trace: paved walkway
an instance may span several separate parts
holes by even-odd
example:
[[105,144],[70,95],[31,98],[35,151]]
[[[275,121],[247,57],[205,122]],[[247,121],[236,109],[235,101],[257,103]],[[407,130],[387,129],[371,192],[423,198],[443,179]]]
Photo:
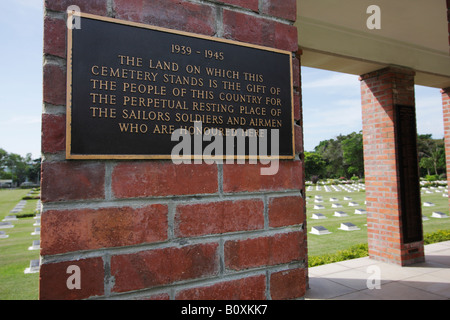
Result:
[[[306,294],[306,299],[329,299],[352,300],[439,300],[450,299],[450,241],[425,246],[425,262],[403,267],[380,262],[367,258],[363,258],[351,260],[315,267],[309,269],[309,288]],[[368,289],[368,285],[372,287],[379,284],[379,288]],[[381,275],[381,281],[377,281],[377,275]]]

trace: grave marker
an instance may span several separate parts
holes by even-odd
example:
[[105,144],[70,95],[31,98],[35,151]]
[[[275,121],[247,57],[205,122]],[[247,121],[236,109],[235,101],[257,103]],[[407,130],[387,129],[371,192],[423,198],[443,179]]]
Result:
[[315,226],[311,228],[311,232],[309,233],[319,235],[331,234],[331,232],[329,230],[322,226]]
[[312,215],[312,219],[326,219],[328,218],[324,215],[319,213],[313,213]]
[[445,214],[445,213],[437,211],[435,211],[433,212],[431,217],[434,218],[448,218],[450,217]]
[[30,263],[30,267],[25,269],[24,273],[26,274],[35,273],[39,272],[40,266],[40,262],[37,258],[36,260],[31,260]]
[[9,222],[0,222],[0,229],[12,228],[15,226],[13,225]]
[[39,250],[40,248],[40,240],[33,240],[32,244],[33,245],[29,247],[28,250]]
[[354,231],[359,230],[361,229],[357,227],[357,226],[352,223],[348,222],[344,223],[341,223],[340,228],[337,228],[344,231]]
[[335,211],[334,214],[334,216],[339,217],[347,217],[348,215],[346,212],[342,211]]
[[1,221],[16,221],[18,220],[16,216],[14,215],[9,215],[11,216],[7,216]]

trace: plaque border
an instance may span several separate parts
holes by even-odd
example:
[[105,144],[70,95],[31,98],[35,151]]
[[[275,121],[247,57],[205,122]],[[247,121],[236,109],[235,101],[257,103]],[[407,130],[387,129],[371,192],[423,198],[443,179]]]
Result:
[[[68,21],[72,21],[74,16],[79,17],[135,27],[163,32],[173,34],[236,45],[238,46],[279,53],[288,55],[290,68],[290,92],[291,98],[290,107],[291,111],[292,141],[292,155],[264,156],[235,155],[231,156],[224,155],[222,156],[211,156],[197,155],[181,156],[177,159],[184,160],[194,160],[198,159],[207,160],[226,160],[230,159],[237,160],[258,160],[295,159],[295,131],[294,108],[293,71],[292,52],[275,48],[241,42],[232,40],[197,34],[189,32],[154,26],[152,25],[107,17],[81,12],[72,11],[68,13]],[[71,160],[172,160],[171,154],[158,155],[126,154],[72,154],[71,151],[72,89],[72,53],[73,43],[72,28],[67,27],[67,68],[66,83],[67,87],[66,92],[66,159]]]

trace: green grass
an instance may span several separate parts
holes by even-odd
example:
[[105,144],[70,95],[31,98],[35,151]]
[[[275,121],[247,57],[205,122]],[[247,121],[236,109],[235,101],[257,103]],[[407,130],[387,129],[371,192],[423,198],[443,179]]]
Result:
[[[354,215],[355,208],[365,209],[365,192],[325,192],[322,187],[322,191],[307,191],[306,196],[308,200],[307,207],[307,227],[309,233],[312,226],[322,225],[332,232],[332,234],[319,236],[308,233],[308,253],[310,266],[356,258],[364,255],[367,251],[367,238],[366,215]],[[33,218],[27,215],[34,215],[37,199],[29,199],[26,206],[20,215],[25,217],[13,222],[14,228],[2,229],[10,237],[6,239],[0,239],[0,300],[33,300],[38,299],[38,284],[39,274],[24,274],[25,268],[29,267],[30,260],[39,259],[39,251],[29,251],[27,247],[31,246],[33,240],[38,240],[40,236],[32,236],[35,227]],[[422,203],[426,201],[435,203],[434,207],[422,207],[422,213],[431,219],[423,222],[425,238],[425,244],[441,241],[450,240],[450,219],[436,219],[431,217],[433,211],[440,211],[449,214],[449,207],[448,198],[443,197],[441,192],[431,194],[422,194],[421,199]],[[30,190],[25,188],[15,190],[0,190],[0,222],[6,215],[14,215],[9,213],[15,206]],[[350,232],[338,230],[341,222],[351,222],[360,228],[360,230]],[[324,201],[325,210],[314,210],[314,195],[321,195]],[[359,207],[348,207],[348,201],[343,200],[344,195],[352,197],[352,201],[359,203]],[[338,203],[342,204],[343,208],[331,208],[330,197],[338,198]],[[311,219],[312,213],[323,213],[328,218],[324,220]],[[344,211],[348,213],[348,217],[333,217],[334,211]]]
[[[365,192],[357,192],[337,191],[325,192],[322,186],[322,191],[306,191],[307,207],[308,255],[313,256],[327,254],[333,254],[340,250],[345,250],[354,245],[362,243],[367,243],[367,238],[366,215],[354,215],[355,209],[366,209],[365,203]],[[329,230],[332,234],[318,236],[310,233],[312,226],[323,226]],[[339,230],[340,224],[346,222],[350,222],[356,225],[360,230],[351,232]],[[332,208],[331,205],[336,202],[329,202],[331,197],[338,199],[337,203],[341,204],[343,208]],[[328,218],[316,220],[311,218],[313,213],[321,213]],[[349,217],[334,217],[334,211],[343,211],[347,213]],[[321,195],[324,203],[315,203],[313,198],[317,195]],[[347,205],[351,201],[359,203],[359,207],[351,207]],[[314,204],[320,204],[326,208],[319,210],[314,209]],[[345,196],[349,196],[353,200],[343,200]]]
[[[29,266],[30,260],[39,259],[39,250],[32,251],[28,250],[34,240],[38,240],[40,235],[31,235],[35,228],[33,217],[27,217],[11,222],[14,226],[13,228],[3,229],[9,237],[5,239],[0,239],[0,300],[33,300],[38,299],[38,284],[39,274],[24,274],[24,270]],[[0,222],[6,215],[32,215],[35,211],[37,199],[27,200],[27,204],[20,214],[9,213],[15,206],[30,190],[29,189],[3,190],[0,190]]]
[[[308,252],[309,257],[324,255],[332,255],[341,250],[347,250],[353,246],[367,243],[367,238],[366,215],[354,215],[355,208],[359,208],[366,209],[365,203],[365,192],[348,192],[344,191],[338,192],[334,191],[326,192],[322,186],[322,191],[315,191],[315,187],[313,187],[314,191],[307,191],[306,196],[308,200],[307,205]],[[440,230],[450,230],[450,218],[446,219],[436,219],[431,217],[433,211],[441,211],[449,216],[449,205],[448,198],[442,196],[442,193],[435,193],[429,194],[425,193],[421,195],[421,202],[431,202],[436,205],[432,207],[422,207],[422,211],[423,215],[429,217],[429,221],[423,221],[423,231],[425,235]],[[333,233],[319,236],[310,233],[311,227],[319,225],[323,226]],[[358,231],[343,231],[338,229],[343,222],[351,222],[361,229]],[[319,210],[313,209],[315,195],[321,195],[325,209]],[[348,207],[348,201],[343,200],[344,195],[352,197],[352,201],[356,202],[361,205],[357,207]],[[342,204],[343,208],[331,208],[332,202],[328,199],[332,197],[338,199],[338,203]],[[328,218],[317,220],[311,218],[313,213],[322,213]],[[334,211],[345,211],[349,217],[333,217]]]

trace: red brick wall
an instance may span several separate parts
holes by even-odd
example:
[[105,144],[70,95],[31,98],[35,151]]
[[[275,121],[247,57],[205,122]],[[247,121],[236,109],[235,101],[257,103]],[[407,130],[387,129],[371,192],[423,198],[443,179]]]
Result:
[[402,236],[401,213],[399,194],[399,179],[397,167],[395,132],[395,104],[415,107],[414,86],[414,71],[397,68],[387,68],[360,76],[361,85],[364,157],[365,167],[366,197],[369,255],[375,259],[401,265],[413,263],[423,258],[423,243],[404,244]]
[[[442,99],[443,115],[444,131],[445,147],[446,157],[447,179],[450,184],[450,127],[450,88],[441,89]],[[450,197],[449,199],[449,206],[450,204]]]
[[[295,161],[281,161],[278,175],[260,176],[261,165],[175,165],[168,161],[66,161],[65,156],[66,70],[66,40],[65,11],[69,5],[77,5],[84,12],[288,50],[294,53],[298,50],[297,31],[293,24],[296,17],[296,1],[256,0],[193,1],[183,0],[46,0],[44,26],[44,108],[42,120],[42,195],[40,299],[84,299],[92,297],[139,299],[287,299],[302,297],[305,293],[307,268],[305,209],[302,196],[304,185],[302,158],[303,147],[301,117],[299,58],[293,54],[296,129],[296,151],[299,155]],[[79,265],[81,273],[81,289],[67,289],[66,282],[69,276],[66,269],[71,265]]]

